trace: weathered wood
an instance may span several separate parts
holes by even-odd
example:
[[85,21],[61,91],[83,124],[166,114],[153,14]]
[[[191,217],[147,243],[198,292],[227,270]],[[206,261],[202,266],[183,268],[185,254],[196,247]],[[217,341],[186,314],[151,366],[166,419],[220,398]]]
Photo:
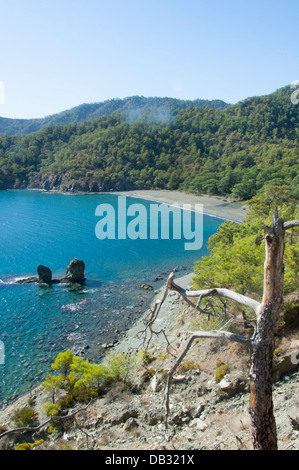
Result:
[[299,220],[294,220],[292,221],[288,221],[283,223],[283,229],[286,230],[291,228],[298,227],[299,225]]
[[79,413],[83,411],[86,411],[89,406],[95,401],[95,399],[91,399],[87,405],[78,409],[71,413],[63,416],[56,415],[52,416],[48,419],[37,426],[27,426],[11,429],[4,432],[0,434],[0,439],[8,435],[24,432],[30,432],[34,433],[39,431],[40,430],[45,426],[50,423],[57,420],[61,420],[60,421],[69,419],[73,418]]
[[283,298],[283,280],[284,268],[283,264],[284,242],[284,225],[283,220],[279,219],[277,211],[274,211],[272,226],[264,228],[266,250],[264,268],[264,287],[263,298],[258,315],[256,334],[253,343],[253,351],[251,360],[250,381],[250,404],[249,411],[251,418],[251,424],[254,448],[260,450],[277,450],[277,437],[275,421],[273,410],[272,395],[272,384],[273,362],[274,343],[278,320]]
[[[167,284],[169,288],[175,290],[181,294],[183,298],[194,297],[198,297],[201,299],[205,297],[211,296],[218,297],[223,297],[228,299],[233,300],[242,305],[246,306],[250,308],[257,314],[260,308],[261,304],[257,301],[247,296],[242,295],[231,290],[223,288],[218,288],[199,290],[187,290],[183,288],[178,285],[173,281],[174,277],[174,273],[171,273],[168,279]],[[197,307],[193,304],[190,304],[195,308]]]

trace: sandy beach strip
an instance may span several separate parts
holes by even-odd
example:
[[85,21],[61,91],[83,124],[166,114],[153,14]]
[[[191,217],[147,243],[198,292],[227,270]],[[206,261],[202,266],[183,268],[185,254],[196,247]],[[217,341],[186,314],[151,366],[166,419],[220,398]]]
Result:
[[113,194],[126,195],[124,196],[150,200],[154,202],[158,202],[173,205],[179,205],[182,209],[184,204],[190,204],[193,211],[195,208],[195,204],[202,204],[204,213],[217,217],[236,222],[242,223],[245,218],[248,211],[248,208],[246,204],[237,202],[232,202],[223,197],[189,194],[181,191],[159,190],[133,190],[129,191],[113,192]]

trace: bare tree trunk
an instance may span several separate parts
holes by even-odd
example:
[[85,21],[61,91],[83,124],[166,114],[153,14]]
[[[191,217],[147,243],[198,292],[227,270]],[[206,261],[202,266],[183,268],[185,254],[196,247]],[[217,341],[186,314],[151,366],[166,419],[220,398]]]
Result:
[[283,270],[284,234],[283,221],[279,218],[276,210],[273,216],[273,222],[271,227],[265,227],[265,234],[266,254],[264,268],[264,288],[263,299],[258,313],[256,333],[252,343],[253,351],[251,359],[250,382],[250,410],[254,450],[277,450],[277,438],[275,420],[273,412],[272,391],[272,379],[273,361],[274,343],[280,309],[282,304],[283,284]]
[[[225,337],[230,340],[242,343],[250,349],[251,353],[250,386],[250,401],[249,410],[251,418],[253,445],[255,450],[277,450],[277,439],[275,419],[273,414],[272,387],[273,356],[278,320],[283,298],[283,287],[284,267],[283,263],[284,245],[284,231],[294,227],[299,227],[299,220],[284,222],[279,218],[277,210],[274,210],[272,226],[264,229],[266,250],[264,268],[264,287],[263,298],[261,303],[249,297],[224,288],[215,288],[200,290],[186,290],[174,282],[174,271],[170,274],[162,301],[158,301],[146,327],[150,329],[151,335],[160,333],[153,330],[152,326],[167,295],[168,289],[177,291],[186,302],[201,313],[211,313],[199,305],[204,297],[217,297],[230,299],[253,310],[256,315],[256,331],[251,339],[224,331],[201,331],[193,333],[182,352],[169,372],[165,392],[166,413],[165,417],[166,425],[169,412],[169,396],[170,384],[173,374],[188,351],[196,338],[210,337],[214,338]],[[196,305],[189,298],[198,298]]]

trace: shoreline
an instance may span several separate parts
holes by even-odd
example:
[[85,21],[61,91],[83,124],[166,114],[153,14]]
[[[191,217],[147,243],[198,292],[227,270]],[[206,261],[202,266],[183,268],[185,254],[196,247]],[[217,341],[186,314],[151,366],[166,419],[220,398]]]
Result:
[[[152,310],[157,300],[162,298],[166,287],[167,275],[160,286],[153,290],[151,299],[146,303],[145,308],[138,316],[132,319],[127,327],[118,334],[117,342],[108,346],[106,350],[116,354],[123,353],[134,353],[144,350],[142,333],[145,325],[144,321],[148,316]],[[173,292],[168,295],[160,309],[156,323],[159,327],[159,329],[163,329],[168,336],[170,341],[174,342],[176,337],[173,333],[173,328],[180,314],[187,305],[179,298],[179,294]],[[0,420],[4,420],[18,408],[26,406],[30,397],[35,395],[42,398],[46,393],[40,381],[25,390],[11,400],[5,400],[1,403],[0,412]],[[182,287],[187,288],[191,288],[192,284],[192,279],[194,275],[193,271],[188,272],[192,268],[187,268],[187,274],[182,271],[178,271],[176,278]],[[151,342],[151,352],[164,352],[166,348],[165,336],[160,335],[154,337]],[[95,363],[100,364],[104,361],[104,355]],[[52,371],[49,367],[49,373]],[[88,358],[83,356],[84,359]],[[77,354],[73,351],[76,356]]]
[[238,223],[242,223],[247,215],[248,209],[246,202],[237,202],[223,196],[212,196],[204,194],[198,195],[177,190],[152,190],[132,190],[122,191],[100,192],[70,192],[58,190],[46,190],[38,188],[25,188],[23,189],[8,189],[8,191],[37,191],[71,196],[82,195],[120,195],[147,200],[154,202],[163,203],[170,205],[181,206],[189,204],[192,210],[195,210],[195,204],[201,204],[203,207],[203,213],[210,216],[216,217],[221,219]]
[[107,194],[114,194],[121,195],[163,203],[170,205],[182,206],[187,204],[191,205],[193,211],[196,204],[202,205],[204,214],[230,221],[233,221],[238,223],[242,223],[247,215],[248,209],[247,205],[244,203],[232,202],[227,198],[219,196],[198,195],[175,190],[133,190],[129,191],[119,191],[111,193],[104,193]]
[[[242,203],[232,203],[227,199],[220,197],[201,195],[199,196],[178,191],[158,190],[143,190],[125,191],[106,193],[72,193],[57,191],[45,191],[37,189],[32,190],[50,193],[56,193],[68,195],[103,195],[107,194],[124,195],[130,197],[148,200],[166,204],[182,206],[189,203],[193,207],[197,204],[203,204],[204,213],[216,217],[241,223],[246,216],[246,211]],[[120,335],[115,350],[121,350],[130,348],[136,348],[141,343],[135,338],[136,332],[144,327],[143,319],[147,316],[150,306],[148,306],[140,315],[138,319],[133,321]],[[160,312],[159,317],[165,328],[172,324],[174,309],[178,314],[177,306],[169,305],[168,299]],[[192,267],[188,265],[186,273],[178,273],[178,277],[185,285],[185,278],[189,286],[193,277]],[[163,284],[154,292],[150,304],[153,305],[156,300],[162,296],[162,291],[164,291],[166,279],[164,279]],[[170,296],[169,300],[172,300]]]

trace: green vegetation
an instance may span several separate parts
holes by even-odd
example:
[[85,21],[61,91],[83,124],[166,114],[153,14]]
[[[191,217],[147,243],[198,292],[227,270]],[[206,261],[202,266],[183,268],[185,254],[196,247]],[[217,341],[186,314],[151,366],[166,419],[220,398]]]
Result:
[[32,450],[36,447],[42,444],[45,441],[42,439],[37,441],[36,441],[33,443],[24,443],[20,444],[14,448],[16,449],[14,450]]
[[131,121],[135,121],[144,115],[150,113],[156,122],[163,122],[168,121],[177,111],[191,106],[196,108],[205,107],[210,107],[214,109],[224,109],[229,105],[221,100],[206,100],[202,99],[190,100],[183,100],[172,98],[133,96],[123,99],[113,99],[98,103],[82,104],[66,111],[39,119],[18,119],[0,118],[0,132],[9,135],[23,135],[38,131],[47,126],[64,125],[72,123],[80,123],[88,120],[92,120],[103,115],[117,113],[124,113]]
[[[55,376],[48,374],[45,380],[42,384],[45,389],[50,392],[52,401],[43,405],[43,412],[46,416],[53,417],[58,414],[61,409],[68,408],[75,402],[86,402],[93,398],[101,396],[104,393],[116,382],[121,382],[130,388],[133,384],[131,374],[135,367],[142,364],[143,353],[129,354],[108,352],[102,364],[95,364],[73,354],[69,349],[64,352],[59,353],[52,365],[52,369],[59,373]],[[60,401],[56,404],[56,396],[60,394]]]
[[200,364],[196,362],[192,359],[188,359],[181,363],[179,367],[177,369],[177,373],[180,374],[184,374],[191,370],[200,370]]
[[[295,199],[291,197],[290,189],[286,186],[267,186],[249,201],[249,212],[243,224],[236,224],[232,222],[227,222],[221,225],[216,233],[209,240],[208,245],[210,252],[209,256],[204,257],[194,265],[194,287],[198,289],[218,287],[230,288],[244,295],[261,298],[263,289],[264,259],[263,229],[264,225],[270,225],[274,208],[277,207],[280,217],[285,220],[293,220],[299,218],[298,205]],[[285,250],[284,295],[298,289],[299,285],[298,277],[299,271],[299,252],[298,235],[295,230],[288,230],[285,235],[286,239]]]
[[15,423],[18,427],[23,427],[33,425],[35,421],[37,416],[36,413],[33,408],[29,406],[25,406],[25,407],[19,409],[19,408],[14,412],[13,419]]
[[290,98],[290,88],[286,87],[268,96],[251,98],[224,109],[215,109],[206,106],[199,108],[193,106],[171,112],[171,119],[161,115],[151,108],[144,110],[132,119],[128,118],[128,112],[107,114],[90,121],[45,127],[40,131],[21,137],[0,136],[0,189],[35,187],[73,191],[102,191],[136,189],[176,189],[215,195],[232,196],[237,199],[248,200],[267,185],[287,185],[293,197],[298,199],[299,165],[298,113],[299,107],[292,104]]
[[229,373],[230,370],[228,365],[224,364],[221,360],[218,360],[216,364],[217,370],[216,368],[215,377],[216,382],[221,382],[225,375]]

